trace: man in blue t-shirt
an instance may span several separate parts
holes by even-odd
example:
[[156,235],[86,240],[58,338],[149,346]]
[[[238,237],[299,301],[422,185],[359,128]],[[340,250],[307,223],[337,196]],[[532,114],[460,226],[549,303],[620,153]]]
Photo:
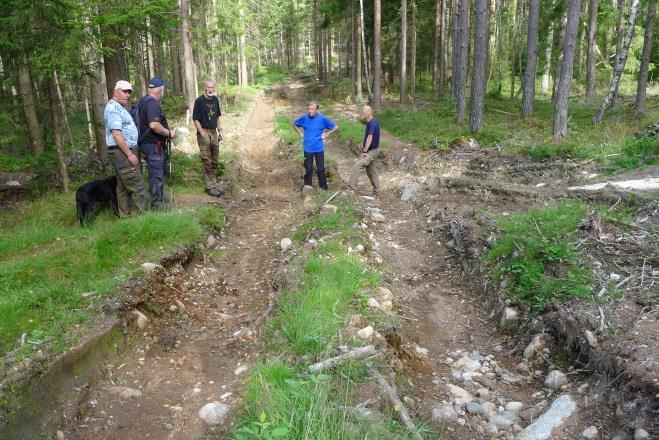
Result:
[[[318,179],[320,188],[327,191],[328,187],[325,175],[324,160],[324,146],[323,141],[329,139],[329,135],[339,127],[332,121],[318,112],[319,106],[317,102],[313,101],[308,104],[308,113],[296,119],[292,123],[293,127],[298,134],[303,137],[305,174],[304,181],[304,186],[312,186],[312,179],[313,163],[315,158]],[[303,128],[304,134],[298,129]]]
[[380,129],[378,122],[374,117],[372,107],[368,106],[364,106],[362,110],[362,116],[367,120],[364,137],[360,154],[360,158],[356,161],[351,170],[350,182],[349,183],[351,189],[355,190],[362,170],[364,167],[373,188],[373,195],[378,196],[380,191],[379,180],[376,168],[376,160],[379,155]]

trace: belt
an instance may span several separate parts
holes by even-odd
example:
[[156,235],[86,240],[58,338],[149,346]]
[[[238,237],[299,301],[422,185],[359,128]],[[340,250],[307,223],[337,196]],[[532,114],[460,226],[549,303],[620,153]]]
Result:
[[[114,145],[115,146],[108,146],[108,151],[119,150],[120,150],[118,146]],[[130,146],[129,149],[132,150],[136,149],[137,147],[137,145],[133,146]]]

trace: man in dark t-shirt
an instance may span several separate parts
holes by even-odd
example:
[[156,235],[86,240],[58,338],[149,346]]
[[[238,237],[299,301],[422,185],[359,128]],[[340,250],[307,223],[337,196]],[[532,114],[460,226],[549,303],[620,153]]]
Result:
[[219,142],[223,138],[220,121],[221,111],[220,103],[215,93],[215,81],[211,79],[206,79],[204,89],[204,94],[198,97],[194,104],[192,118],[197,131],[197,141],[204,170],[205,190],[209,195],[215,196],[219,196],[224,192],[218,181],[218,174]]
[[151,198],[151,209],[157,209],[161,207],[164,201],[165,150],[167,140],[176,136],[175,130],[170,130],[166,117],[160,105],[160,101],[164,96],[164,89],[166,84],[160,77],[154,77],[149,82],[147,95],[142,98],[138,104],[139,110],[138,118],[141,131],[140,138],[140,153],[146,157],[148,174],[149,190]]
[[362,116],[367,120],[364,137],[360,153],[360,157],[354,164],[351,170],[351,174],[349,184],[353,190],[356,188],[362,169],[366,169],[367,175],[373,188],[373,195],[378,196],[380,191],[379,180],[376,168],[376,160],[379,155],[380,129],[378,122],[374,117],[372,107],[368,106],[364,106],[362,110]]

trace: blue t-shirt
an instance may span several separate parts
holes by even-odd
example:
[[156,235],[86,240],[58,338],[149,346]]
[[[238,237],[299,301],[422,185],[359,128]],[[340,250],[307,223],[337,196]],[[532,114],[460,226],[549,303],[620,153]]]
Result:
[[380,127],[378,123],[375,118],[368,121],[366,125],[364,138],[363,142],[362,147],[365,146],[366,141],[369,134],[372,134],[372,140],[368,151],[379,148],[380,136]]
[[319,113],[313,118],[306,114],[293,121],[295,126],[299,127],[304,129],[304,137],[303,139],[304,151],[310,153],[315,153],[324,151],[324,147],[322,138],[322,134],[325,129],[332,129],[336,127],[335,123],[323,115]]
[[113,99],[111,99],[106,106],[104,112],[105,132],[106,142],[108,146],[116,146],[117,144],[112,134],[112,130],[121,130],[128,146],[132,148],[137,145],[138,137],[138,130],[130,114],[123,106]]

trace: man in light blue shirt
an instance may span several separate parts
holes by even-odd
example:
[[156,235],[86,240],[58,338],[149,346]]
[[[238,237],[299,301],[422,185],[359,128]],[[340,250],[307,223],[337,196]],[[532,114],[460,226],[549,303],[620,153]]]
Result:
[[145,210],[145,186],[139,168],[139,159],[137,155],[138,130],[130,114],[126,109],[132,92],[132,86],[127,81],[121,80],[116,83],[113,96],[105,107],[104,114],[106,141],[108,148],[108,156],[113,165],[117,179],[117,197],[119,214],[120,218],[125,218]]
[[[323,141],[328,139],[330,134],[339,128],[338,126],[328,118],[318,112],[319,106],[317,102],[313,101],[308,104],[308,113],[296,119],[292,123],[293,127],[297,133],[303,137],[305,174],[304,181],[304,186],[312,186],[312,179],[313,163],[315,158],[318,179],[320,188],[327,191],[328,187],[325,175],[324,160],[324,146]],[[300,132],[299,128],[304,128],[304,134]]]

